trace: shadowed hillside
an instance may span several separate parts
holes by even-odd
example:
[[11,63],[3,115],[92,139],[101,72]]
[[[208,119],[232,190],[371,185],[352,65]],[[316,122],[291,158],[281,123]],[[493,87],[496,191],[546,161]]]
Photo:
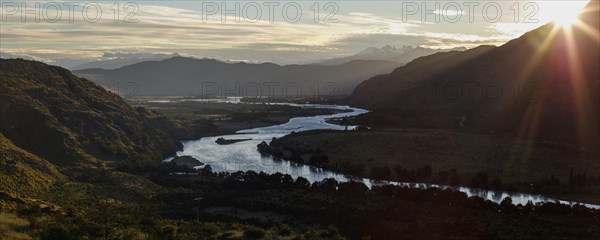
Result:
[[592,1],[580,16],[582,23],[571,28],[562,28],[549,24],[532,31],[499,47],[480,47],[463,52],[440,53],[418,59],[395,70],[391,74],[374,77],[360,84],[348,100],[351,105],[381,110],[386,109],[404,119],[415,118],[413,122],[430,122],[429,127],[456,128],[492,134],[505,133],[526,137],[573,144],[597,150],[600,144],[598,135],[600,70],[597,65],[600,61],[600,50],[598,32],[599,18],[598,1]]
[[0,76],[1,82],[0,132],[18,147],[60,165],[92,161],[96,159],[111,160],[129,160],[139,162],[157,162],[170,155],[180,148],[180,144],[176,141],[175,134],[158,129],[173,130],[177,127],[167,120],[143,109],[133,109],[118,96],[89,81],[75,76],[65,69],[27,60],[4,60],[0,60],[1,67]]

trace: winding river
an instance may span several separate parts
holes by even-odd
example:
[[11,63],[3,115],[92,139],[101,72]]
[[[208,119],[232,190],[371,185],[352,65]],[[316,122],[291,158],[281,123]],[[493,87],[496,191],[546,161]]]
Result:
[[[269,156],[262,156],[257,150],[257,145],[263,141],[270,142],[273,137],[278,138],[295,131],[302,131],[318,129],[327,129],[342,130],[347,127],[325,122],[329,118],[334,118],[358,115],[369,111],[361,109],[346,106],[281,103],[271,103],[275,104],[282,104],[307,108],[325,108],[351,111],[337,114],[306,117],[297,117],[284,124],[238,131],[236,134],[202,138],[202,139],[182,142],[184,147],[182,151],[177,152],[177,156],[189,155],[212,167],[213,171],[218,172],[253,171],[257,172],[261,171],[270,174],[278,172],[290,175],[295,178],[299,176],[306,178],[311,182],[319,181],[328,178],[333,178],[340,182],[353,180],[362,182],[369,187],[377,185],[389,184],[420,188],[438,187],[443,189],[448,188],[465,193],[469,196],[477,196],[498,203],[509,196],[514,204],[525,204],[529,201],[534,203],[545,202],[559,202],[565,204],[576,204],[577,202],[566,201],[545,197],[541,195],[478,189],[473,188],[419,183],[409,183],[386,181],[377,181],[365,178],[357,178],[306,165],[283,160],[276,160]],[[252,139],[227,145],[220,145],[214,142],[221,137],[227,139]],[[600,209],[600,205],[580,203],[588,207]],[[224,101],[232,103],[239,103],[238,99],[228,99]],[[182,101],[195,101],[193,100],[178,100]]]

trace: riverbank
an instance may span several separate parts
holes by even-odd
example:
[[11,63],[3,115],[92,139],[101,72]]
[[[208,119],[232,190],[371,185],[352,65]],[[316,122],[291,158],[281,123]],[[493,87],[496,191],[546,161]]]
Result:
[[348,111],[346,110],[332,109],[324,108],[304,108],[296,106],[291,106],[279,104],[271,104],[247,102],[240,102],[237,100],[227,100],[220,102],[198,99],[192,99],[170,98],[162,97],[157,100],[149,98],[132,102],[133,107],[142,107],[156,111],[161,114],[168,117],[178,123],[185,128],[187,133],[183,140],[192,140],[204,137],[233,134],[238,131],[248,129],[258,128],[283,124],[296,117],[303,117],[323,115],[329,115]]
[[377,128],[366,131],[342,131],[320,130],[297,133],[288,135],[271,142],[272,153],[274,156],[327,169],[354,176],[376,179],[406,182],[418,182],[455,185],[510,191],[537,193],[562,199],[596,204],[600,203],[600,179],[593,174],[600,172],[600,163],[591,158],[583,158],[575,153],[559,149],[537,142],[506,137],[464,133],[446,130],[388,128]]

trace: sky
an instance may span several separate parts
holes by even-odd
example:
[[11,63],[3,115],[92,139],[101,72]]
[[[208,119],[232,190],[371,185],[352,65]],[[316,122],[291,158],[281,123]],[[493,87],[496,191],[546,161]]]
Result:
[[212,58],[231,61],[270,62],[281,64],[305,63],[326,59],[351,55],[369,47],[396,46],[419,46],[433,48],[475,47],[481,45],[500,45],[561,16],[575,13],[586,5],[587,1],[525,1],[517,0],[487,1],[318,1],[201,1],[197,0],[175,1],[16,1],[3,1],[1,6],[0,51],[3,57],[24,57],[68,67],[86,62],[119,58],[148,58],[158,54],[176,54],[201,58]]

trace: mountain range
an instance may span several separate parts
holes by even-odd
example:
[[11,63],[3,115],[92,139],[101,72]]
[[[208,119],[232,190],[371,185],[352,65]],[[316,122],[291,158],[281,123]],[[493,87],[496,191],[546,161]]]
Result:
[[54,58],[42,59],[27,55],[15,54],[0,51],[0,58],[9,59],[21,59],[42,61],[48,64],[59,66],[72,70],[95,68],[108,69],[114,69],[133,64],[146,61],[156,61],[181,55],[176,53],[172,54],[154,53],[142,53],[120,52],[105,52],[100,59],[91,57],[75,58]]
[[135,84],[139,90],[138,95],[179,95],[208,97],[205,95],[236,95],[249,96],[264,95],[287,96],[348,95],[360,81],[375,75],[388,73],[395,68],[403,65],[418,57],[424,56],[439,52],[462,51],[466,48],[458,48],[445,50],[406,46],[398,48],[387,45],[381,48],[370,47],[352,56],[327,60],[315,64],[299,65],[280,65],[269,63],[261,63],[229,62],[210,59],[200,59],[176,56],[170,58],[145,61],[137,58],[135,63],[115,69],[111,68],[125,62],[120,59],[83,64],[73,68],[75,74],[89,79],[103,86],[110,88]]
[[563,142],[597,150],[600,145],[599,137],[600,71],[598,65],[600,54],[598,31],[600,13],[598,1],[591,1],[580,16],[582,27],[563,28],[553,24],[547,24],[499,47],[483,46],[462,52],[438,53],[417,59],[396,69],[392,73],[373,77],[357,86],[347,101],[350,105],[397,113],[400,122],[427,122],[434,127],[450,127],[492,133],[516,134],[524,137]]
[[346,57],[330,59],[320,62],[320,64],[327,65],[337,65],[356,60],[376,60],[391,61],[400,63],[399,66],[403,65],[419,57],[425,56],[440,52],[461,51],[468,50],[463,47],[448,49],[434,49],[421,47],[405,46],[399,47],[399,48],[391,46],[389,44],[380,48],[370,47],[356,54]]
[[137,55],[131,54],[133,56],[118,56],[113,58],[88,62],[69,67],[70,70],[76,70],[96,68],[105,69],[109,70],[114,69],[133,64],[148,61],[158,61],[169,58],[174,57],[181,56],[176,53],[174,54],[141,54],[141,56]]
[[137,95],[148,96],[164,95],[173,96],[199,96],[203,97],[226,96],[265,96],[286,97],[325,95],[348,95],[360,81],[377,74],[386,73],[399,66],[398,62],[371,60],[356,60],[339,65],[332,66],[318,65],[278,65],[270,63],[257,64],[240,62],[236,63],[228,63],[210,59],[199,59],[184,57],[174,57],[160,61],[149,61],[135,64],[112,70],[96,69],[89,69],[74,71],[76,75],[89,79],[105,87],[121,86],[133,84],[139,88]]

